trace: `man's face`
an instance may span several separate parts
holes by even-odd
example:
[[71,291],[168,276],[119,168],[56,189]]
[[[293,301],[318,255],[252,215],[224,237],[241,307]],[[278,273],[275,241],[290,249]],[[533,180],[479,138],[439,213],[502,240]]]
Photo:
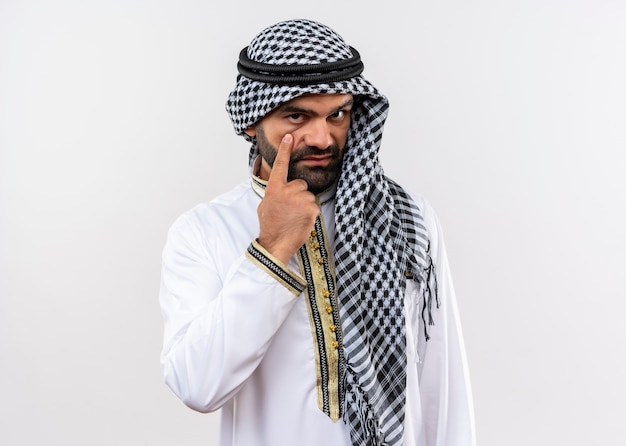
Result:
[[280,142],[285,134],[289,133],[294,137],[288,179],[302,179],[306,181],[311,192],[317,194],[331,186],[339,176],[350,123],[350,115],[353,103],[353,95],[345,94],[303,95],[288,102],[267,115],[253,127],[246,129],[246,133],[251,136],[256,136],[259,152],[262,157],[261,169],[259,176],[263,179],[268,179]]

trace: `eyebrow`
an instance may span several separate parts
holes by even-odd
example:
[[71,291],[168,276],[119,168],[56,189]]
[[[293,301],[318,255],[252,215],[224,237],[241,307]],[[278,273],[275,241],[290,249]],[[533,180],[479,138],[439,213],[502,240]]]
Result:
[[[311,115],[316,116],[319,114],[313,110],[300,107],[293,105],[287,104],[280,108],[280,111],[284,113],[302,113]],[[354,104],[354,98],[350,98],[342,104],[333,110],[330,114],[332,114],[336,112]]]

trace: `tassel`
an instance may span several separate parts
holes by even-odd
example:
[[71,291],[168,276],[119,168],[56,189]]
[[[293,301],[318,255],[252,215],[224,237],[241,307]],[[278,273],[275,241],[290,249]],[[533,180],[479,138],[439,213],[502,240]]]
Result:
[[[424,323],[424,335],[427,342],[430,338],[428,330],[428,326],[434,326],[434,320],[432,311],[433,297],[437,308],[441,307],[438,292],[438,287],[436,275],[435,266],[432,260],[430,249],[430,241],[427,246],[426,255],[427,264],[420,273],[422,280],[421,286],[423,298],[422,319]],[[428,324],[426,320],[426,310],[428,313]]]
[[[347,364],[344,385],[346,389],[346,396],[344,400],[343,419],[346,424],[350,425],[352,429],[358,430],[353,424],[349,422],[349,412],[358,414],[358,419],[361,421],[363,438],[361,440],[363,446],[386,446],[387,442],[384,442],[384,436],[380,429],[379,423],[370,404],[367,400],[367,396],[361,386],[356,382],[354,373],[349,364]],[[348,406],[352,406],[352,411],[348,410]]]

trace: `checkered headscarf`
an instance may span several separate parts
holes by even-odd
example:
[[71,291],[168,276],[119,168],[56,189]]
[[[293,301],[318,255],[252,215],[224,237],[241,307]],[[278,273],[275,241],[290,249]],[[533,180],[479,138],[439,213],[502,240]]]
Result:
[[385,176],[377,158],[389,105],[387,99],[360,75],[363,69],[358,52],[327,26],[308,20],[291,20],[276,24],[259,33],[241,54],[236,88],[231,93],[225,106],[236,131],[251,141],[250,160],[251,164],[258,153],[255,139],[242,132],[282,104],[304,94],[353,94],[355,100],[341,174],[338,184],[335,209],[336,228],[335,247],[336,280],[343,339],[340,368],[343,378],[343,415],[350,428],[353,445],[401,445],[403,435],[406,376],[406,344],[403,300],[406,280],[416,280],[422,299],[424,321],[433,324],[430,310],[433,298],[437,301],[434,268],[430,256],[429,238],[419,208],[401,187]]

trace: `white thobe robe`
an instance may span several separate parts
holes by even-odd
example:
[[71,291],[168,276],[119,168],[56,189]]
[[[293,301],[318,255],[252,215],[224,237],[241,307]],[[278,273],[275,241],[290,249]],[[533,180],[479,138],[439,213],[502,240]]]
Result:
[[[350,446],[349,428],[341,418],[334,422],[318,408],[317,373],[312,330],[305,300],[261,268],[245,254],[249,244],[259,236],[259,225],[256,211],[261,199],[248,180],[231,191],[207,203],[201,204],[180,216],[171,227],[163,254],[160,302],[165,324],[161,362],[166,384],[186,405],[200,412],[221,411],[220,446]],[[412,281],[407,281],[405,304],[407,351],[406,411],[404,446],[470,446],[475,444],[473,412],[467,364],[453,287],[440,226],[430,205],[422,197],[411,195],[422,212],[431,241],[431,255],[436,268],[440,306],[433,309],[434,325],[428,327],[430,340],[426,342],[420,313],[422,302]],[[334,239],[334,199],[321,205],[329,241]],[[297,277],[299,268],[295,255],[287,266]]]

